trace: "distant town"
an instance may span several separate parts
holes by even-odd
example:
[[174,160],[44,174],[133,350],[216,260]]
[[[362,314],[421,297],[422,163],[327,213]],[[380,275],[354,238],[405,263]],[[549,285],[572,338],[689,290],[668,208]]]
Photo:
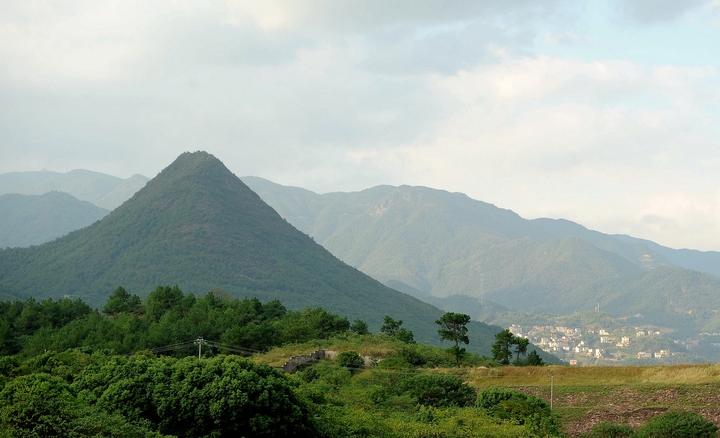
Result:
[[517,324],[511,324],[509,329],[514,335],[526,338],[532,343],[547,352],[555,355],[572,366],[614,364],[676,363],[683,362],[704,361],[720,352],[720,342],[715,342],[715,339],[720,339],[720,333],[706,333],[694,339],[674,340],[664,336],[657,328],[640,326],[634,327],[628,326],[612,329],[596,327],[575,327],[555,325],[537,325],[524,327]]

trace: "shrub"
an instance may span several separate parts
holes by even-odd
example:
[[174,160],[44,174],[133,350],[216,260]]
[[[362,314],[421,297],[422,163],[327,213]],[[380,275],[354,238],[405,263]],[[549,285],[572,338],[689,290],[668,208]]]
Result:
[[617,424],[609,422],[602,422],[594,425],[590,433],[581,435],[581,438],[628,438],[632,436],[634,432],[630,426],[626,424]]
[[716,438],[718,428],[711,422],[707,420],[699,414],[687,411],[668,411],[666,413],[654,416],[638,429],[637,436],[643,438]]
[[401,390],[416,398],[419,404],[426,406],[441,407],[462,407],[471,406],[476,398],[476,394],[473,388],[468,385],[461,379],[455,376],[442,374],[433,373],[431,374],[420,374],[406,379],[399,385]]
[[552,414],[549,405],[543,400],[538,397],[526,394],[521,391],[503,388],[492,388],[481,391],[478,396],[476,406],[486,411],[487,414],[503,420],[510,420],[517,424],[526,425],[535,433],[555,436],[560,435],[560,423]]
[[341,367],[347,368],[352,373],[356,373],[363,368],[365,363],[363,358],[355,351],[346,351],[338,354],[336,361],[336,364]]

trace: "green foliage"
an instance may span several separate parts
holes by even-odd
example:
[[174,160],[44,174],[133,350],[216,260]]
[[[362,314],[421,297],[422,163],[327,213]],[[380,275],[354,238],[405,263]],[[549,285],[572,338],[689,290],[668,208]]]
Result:
[[179,360],[134,356],[126,359],[116,358],[102,366],[89,368],[82,372],[72,386],[78,390],[80,398],[108,412],[121,415],[134,421],[144,421],[153,424],[159,432],[183,437],[252,435],[257,436],[307,436],[314,433],[315,427],[311,420],[305,403],[296,396],[293,386],[284,374],[268,366],[255,364],[247,360],[232,356],[221,356],[202,360],[192,357]]
[[389,316],[385,315],[383,324],[381,327],[380,332],[392,337],[394,337],[406,343],[410,344],[414,343],[414,335],[412,331],[408,330],[402,326],[403,322],[402,320],[395,320]]
[[356,319],[352,324],[350,327],[350,331],[362,335],[369,334],[369,328],[366,322],[360,319]]
[[146,301],[147,314],[150,319],[157,321],[166,313],[177,306],[185,296],[177,285],[172,287],[168,286],[158,286],[154,291],[150,293]]
[[633,437],[634,431],[628,424],[618,424],[607,422],[602,422],[594,425],[590,433],[581,435],[580,438],[628,438]]
[[669,411],[653,417],[637,430],[637,438],[713,438],[717,436],[718,427],[714,424],[695,412],[685,411]]
[[553,417],[548,404],[538,397],[526,394],[521,391],[503,388],[492,388],[481,391],[478,395],[476,406],[484,411],[489,415],[505,420],[509,420],[521,424],[526,424],[530,429],[554,436],[562,435],[559,421]]
[[77,399],[71,387],[59,377],[39,373],[18,377],[7,384],[0,394],[0,432],[7,437],[76,437],[95,436],[131,438],[141,436],[158,438],[164,436],[140,425],[130,423],[124,417],[103,412],[86,405]]
[[471,319],[469,315],[450,312],[446,312],[440,319],[435,321],[441,327],[437,330],[441,340],[449,340],[455,343],[455,345],[452,351],[456,357],[457,366],[460,366],[460,359],[466,350],[459,347],[459,343],[469,344],[469,339],[467,335],[467,325]]
[[527,365],[532,366],[540,366],[544,365],[543,359],[542,359],[535,349],[528,354],[527,359]]
[[131,295],[122,287],[118,287],[108,298],[107,302],[101,311],[108,315],[115,315],[121,313],[128,313],[137,312],[141,305],[141,299],[136,295]]
[[[0,302],[0,348],[5,354],[40,355],[46,351],[59,351],[79,347],[110,350],[123,354],[186,342],[202,337],[207,340],[258,351],[263,351],[286,343],[303,342],[313,339],[320,339],[346,332],[349,327],[348,319],[319,308],[308,308],[300,312],[289,311],[276,299],[263,305],[257,298],[240,300],[234,298],[218,299],[213,292],[199,299],[190,293],[186,295],[176,286],[159,286],[144,303],[139,303],[121,287],[114,291],[104,309],[112,318],[105,317],[79,300],[61,300]],[[187,349],[167,353],[182,356],[191,352]],[[216,349],[213,354],[223,351]]]
[[512,356],[511,346],[515,343],[515,336],[507,329],[500,332],[495,335],[495,342],[492,347],[493,358],[499,363],[503,365],[508,365]]
[[356,351],[351,350],[339,353],[336,360],[336,365],[347,368],[352,373],[357,373],[364,367],[365,363],[363,357],[359,355]]
[[420,374],[405,379],[400,385],[400,390],[414,397],[420,405],[436,407],[465,407],[473,405],[477,396],[474,389],[455,376],[435,373],[428,374]]
[[521,365],[520,358],[520,354],[525,355],[529,344],[529,340],[525,338],[515,337],[515,341],[514,341],[516,357],[515,364],[517,365]]

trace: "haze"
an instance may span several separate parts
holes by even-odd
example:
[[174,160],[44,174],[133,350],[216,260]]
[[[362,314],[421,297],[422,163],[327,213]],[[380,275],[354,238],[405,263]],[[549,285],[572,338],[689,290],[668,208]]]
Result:
[[3,0],[0,4],[0,171],[91,169],[125,178],[138,172],[151,178],[183,151],[208,150],[238,175],[257,175],[285,185],[294,185],[320,192],[358,190],[380,184],[413,184],[461,192],[529,217],[566,218],[603,232],[631,234],[673,247],[720,251],[720,185],[719,122],[720,1],[457,1],[262,1],[72,1],[56,3]]

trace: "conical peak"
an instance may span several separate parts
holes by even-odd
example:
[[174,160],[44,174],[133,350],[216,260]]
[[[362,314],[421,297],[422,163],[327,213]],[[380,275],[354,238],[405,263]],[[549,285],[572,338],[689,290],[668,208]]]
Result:
[[177,174],[175,173],[185,174],[197,172],[199,168],[216,166],[228,172],[230,172],[219,159],[208,153],[203,151],[198,151],[194,152],[184,152],[179,156],[167,167],[158,175],[158,177],[169,174]]

